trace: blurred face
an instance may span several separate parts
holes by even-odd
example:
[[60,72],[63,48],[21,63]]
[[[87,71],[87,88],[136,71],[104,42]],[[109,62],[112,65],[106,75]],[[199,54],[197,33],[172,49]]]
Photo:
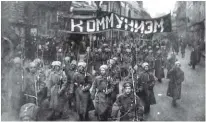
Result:
[[176,64],[176,67],[179,68],[182,66],[180,64]]
[[104,75],[106,74],[106,70],[104,69],[100,69],[101,74]]
[[150,67],[146,66],[144,68],[147,72],[149,68]]
[[60,69],[60,66],[54,66],[54,70],[57,71],[61,70]]
[[20,65],[22,64],[19,63],[15,64],[16,69],[17,68],[20,68],[22,66]]
[[31,73],[35,73],[36,71],[36,67],[30,67],[30,71]]
[[80,73],[84,73],[85,72],[85,68],[83,66],[79,66],[78,69]]
[[45,84],[40,84],[40,90],[43,90],[45,88]]
[[71,69],[73,69],[77,66],[74,64],[72,64],[70,65]]
[[132,88],[130,87],[125,87],[124,90],[127,95],[131,93],[132,92]]
[[112,64],[110,62],[108,66],[111,67],[112,67]]

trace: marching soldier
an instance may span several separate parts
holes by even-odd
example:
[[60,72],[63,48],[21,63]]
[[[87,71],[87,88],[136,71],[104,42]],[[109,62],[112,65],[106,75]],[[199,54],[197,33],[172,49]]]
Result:
[[64,58],[64,61],[66,62],[64,62],[67,67],[68,65],[68,68],[71,62],[71,57],[68,56]]
[[61,69],[61,62],[59,61],[54,61],[53,63],[52,61],[53,70],[50,75],[49,79],[48,90],[48,95],[50,98],[50,103],[49,108],[52,109],[52,112],[48,118],[48,120],[54,120],[60,118],[62,116],[65,103],[65,91],[67,87],[68,83],[67,82],[67,78],[65,72],[64,73]]
[[166,49],[166,46],[161,46],[162,57],[163,61],[163,66],[166,67],[166,62],[168,55],[168,53]]
[[153,88],[155,84],[155,80],[154,76],[150,73],[149,68],[149,64],[146,62],[142,64],[143,69],[144,67],[144,72],[142,74],[141,73],[139,78],[138,82],[139,81],[137,85],[139,86],[135,87],[139,89],[138,90],[139,92],[137,93],[139,97],[143,100],[144,104],[144,108],[145,112],[144,110],[145,113],[149,113],[150,109],[150,105],[155,104],[156,104],[156,102],[154,94]]
[[46,83],[46,74],[45,70],[46,72],[46,67],[44,67],[43,62],[43,61],[37,58],[37,60],[36,58],[33,62],[35,63],[36,67],[36,73],[39,78],[39,80]]
[[97,116],[99,121],[107,121],[109,116],[109,111],[111,108],[112,104],[111,97],[111,93],[113,92],[114,86],[111,76],[110,78],[107,73],[108,68],[107,65],[103,65],[100,67],[100,71],[101,75],[96,77],[94,82],[93,85],[91,93],[92,99],[96,100],[95,101],[95,112]]
[[[116,121],[117,117],[118,111],[120,111],[120,118],[119,116],[120,121],[131,121],[135,119],[137,115],[138,121],[139,120],[142,121],[143,119],[143,115],[144,109],[142,105],[139,97],[134,95],[132,92],[133,88],[133,86],[131,82],[125,82],[123,85],[123,90],[124,92],[118,96],[116,101],[113,106],[112,111],[112,116]],[[135,98],[136,100],[136,105],[135,102]],[[137,114],[136,116],[135,114],[136,112]]]
[[96,62],[97,60],[96,64],[97,62],[95,69],[96,71],[100,66],[102,63],[103,65],[103,60],[102,55],[103,57],[102,50],[100,47],[97,51],[96,56]]
[[[177,59],[176,60],[176,55],[173,51],[169,57],[168,56],[167,63],[167,71],[169,72],[175,64],[175,63]],[[167,72],[167,74],[168,74],[168,73]],[[167,77],[168,79],[168,76]]]
[[110,54],[110,49],[109,48],[105,48],[102,53],[102,58],[103,64],[107,64],[106,63],[109,58]]
[[[65,57],[64,60],[63,69],[65,72],[67,76],[70,69],[70,64],[71,66],[70,61],[71,58],[69,57]],[[68,76],[67,77],[68,79]]]
[[153,69],[154,65],[154,62],[153,51],[151,50],[149,50],[149,52],[145,59],[145,61],[149,63],[149,64]]
[[176,60],[175,65],[168,73],[168,77],[170,80],[168,85],[167,96],[171,97],[173,98],[172,103],[173,106],[176,106],[176,100],[180,99],[181,97],[181,85],[184,80],[184,73],[181,69],[181,67],[180,69],[181,65],[179,61],[177,61]]
[[40,72],[37,71],[37,65],[33,62],[31,62],[29,68],[29,72],[26,77],[25,80],[26,81],[25,84],[25,89],[26,103],[35,103],[37,105],[41,105],[42,101],[47,98],[47,93],[46,84],[44,80],[45,80],[43,76],[41,76]]
[[163,81],[160,79],[164,78],[164,72],[163,65],[163,61],[162,56],[160,50],[158,50],[154,63],[154,65],[155,75],[160,83]]
[[69,107],[74,109],[75,108],[75,104],[74,91],[74,86],[73,81],[74,75],[76,71],[76,66],[77,68],[76,64],[77,64],[76,60],[73,60],[70,65],[69,69],[64,71],[66,72],[67,75],[68,85],[69,86],[67,90],[65,91],[67,91],[67,95],[68,99]]
[[189,66],[193,66],[192,67],[194,70],[196,65],[197,65],[198,61],[198,52],[197,48],[193,47],[192,46],[192,50],[190,56],[190,61]]
[[58,48],[60,49],[57,49],[56,60],[61,61],[63,61],[63,52],[62,48]]
[[112,93],[111,98],[113,102],[113,104],[116,100],[117,93],[118,95],[119,93],[119,84],[118,80],[120,80],[120,78],[119,74],[120,74],[117,66],[116,68],[115,66],[114,63],[115,65],[115,60],[114,59],[110,59],[108,63],[109,67],[109,71],[108,71],[111,77],[113,78],[114,82],[114,91]]
[[127,66],[131,64],[132,62],[131,49],[127,48],[123,58],[123,61]]
[[88,112],[93,109],[94,109],[94,107],[93,103],[91,99],[90,89],[92,85],[92,78],[90,74],[86,72],[86,63],[84,62],[79,62],[78,65],[78,72],[75,73],[73,79],[72,83],[74,84],[75,95],[76,107],[77,112],[81,121],[84,121],[89,120]]

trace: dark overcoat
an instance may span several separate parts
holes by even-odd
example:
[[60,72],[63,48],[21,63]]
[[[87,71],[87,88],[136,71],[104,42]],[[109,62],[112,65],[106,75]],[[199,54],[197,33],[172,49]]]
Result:
[[92,85],[92,79],[91,75],[87,73],[87,75],[85,78],[85,74],[82,74],[78,72],[75,72],[74,77],[72,82],[76,85],[74,85],[75,92],[74,90],[75,93],[75,95],[76,107],[77,113],[83,115],[85,117],[88,112],[89,111],[94,109],[94,107],[93,103],[91,99],[91,96],[90,91],[89,91]]
[[190,64],[192,65],[196,65],[197,63],[198,56],[197,51],[198,50],[194,50],[191,52],[190,59]]
[[[134,95],[132,93],[128,95],[124,94],[122,94],[117,97],[117,99],[114,104],[112,110],[112,117],[117,118],[117,114],[119,110],[120,112],[120,118],[119,116],[120,121],[130,121],[134,120],[135,116],[135,109],[137,113],[137,116],[139,120],[142,119],[143,115],[143,111],[144,111],[142,103],[139,97],[138,96],[134,97]],[[135,102],[135,97],[136,99],[136,105]]]
[[141,90],[138,93],[138,94],[140,97],[141,98],[142,98],[145,103],[152,105],[152,104],[156,104],[156,101],[154,93],[153,88],[155,84],[155,79],[153,75],[151,73],[147,72],[143,72],[140,76],[138,80],[139,81],[137,85],[138,85],[137,87]]
[[155,65],[154,66],[155,72],[155,76],[159,79],[164,78],[164,71],[162,67],[163,65],[162,58],[161,57],[157,57],[155,60]]
[[50,96],[50,105],[49,107],[55,111],[60,112],[62,112],[64,107],[65,101],[65,90],[67,86],[68,82],[67,84],[67,79],[66,74],[62,71],[58,71],[60,72],[53,71],[50,75],[49,82],[49,86],[48,91],[49,89],[48,96]]
[[168,72],[168,76],[170,80],[169,83],[167,92],[167,96],[171,97],[175,99],[180,99],[181,97],[181,85],[184,80],[184,73],[181,69],[177,68],[173,68]]
[[111,78],[109,79],[108,80],[106,76],[97,76],[95,79],[94,83],[93,84],[92,90],[91,93],[93,99],[94,97],[95,105],[95,110],[98,115],[101,115],[108,111],[109,107],[110,109],[112,105],[111,94],[113,92],[114,88],[114,84]]

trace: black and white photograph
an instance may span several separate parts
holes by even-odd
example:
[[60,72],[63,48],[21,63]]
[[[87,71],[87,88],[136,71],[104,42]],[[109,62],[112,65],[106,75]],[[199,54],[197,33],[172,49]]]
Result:
[[205,1],[148,0],[140,1],[91,1],[1,1],[1,121],[205,121],[205,30]]

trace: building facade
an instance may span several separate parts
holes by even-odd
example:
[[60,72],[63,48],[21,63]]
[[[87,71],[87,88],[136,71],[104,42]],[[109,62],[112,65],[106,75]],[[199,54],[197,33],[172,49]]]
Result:
[[192,44],[196,43],[201,40],[201,41],[205,40],[205,2],[203,1],[179,1],[177,2],[176,3],[176,7],[174,10],[175,16],[176,30],[179,38],[180,37],[181,37],[188,41]]
[[14,44],[18,50],[22,50],[18,48],[20,47],[24,47],[25,48],[22,53],[26,53],[22,55],[24,55],[28,58],[32,59],[36,57],[35,54],[31,54],[31,53],[35,53],[37,48],[36,48],[39,42],[40,43],[47,37],[54,37],[55,35],[54,23],[58,22],[57,21],[57,13],[63,11],[68,11],[68,7],[69,9],[71,5],[71,2],[67,1],[65,2],[61,1],[57,2],[41,1],[42,2],[34,1],[3,1],[1,2],[2,8],[2,14],[1,18],[2,22],[2,36],[4,36],[10,39]]

